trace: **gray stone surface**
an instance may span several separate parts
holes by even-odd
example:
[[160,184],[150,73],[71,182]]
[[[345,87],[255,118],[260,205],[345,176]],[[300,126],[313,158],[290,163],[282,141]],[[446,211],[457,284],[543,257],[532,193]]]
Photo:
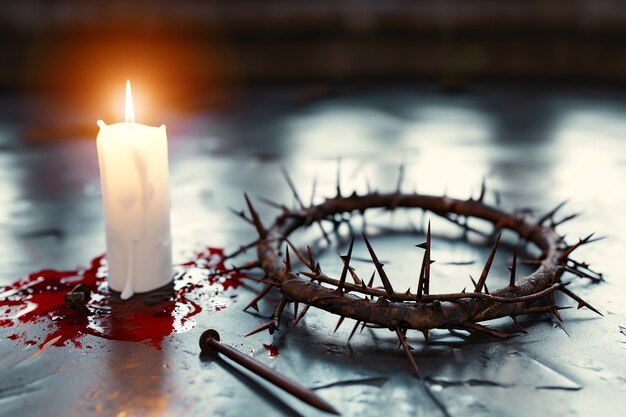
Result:
[[[392,332],[365,330],[346,343],[352,324],[348,319],[334,335],[335,317],[312,310],[298,327],[289,331],[290,314],[286,314],[280,332],[242,337],[271,314],[276,294],[260,304],[260,314],[243,313],[241,309],[254,295],[255,285],[222,293],[227,309],[200,313],[195,329],[166,339],[162,352],[140,344],[85,338],[94,349],[50,348],[37,355],[38,347],[17,345],[0,328],[0,416],[164,416],[168,415],[265,416],[310,416],[322,414],[242,370],[227,360],[202,361],[196,343],[204,328],[218,328],[224,341],[315,390],[347,416],[460,416],[621,415],[626,402],[626,331],[624,261],[626,218],[626,101],[620,93],[597,90],[503,86],[480,87],[465,93],[447,96],[435,90],[407,85],[354,90],[307,101],[307,88],[265,89],[248,94],[237,107],[222,113],[199,110],[194,114],[174,114],[166,121],[170,138],[172,221],[176,261],[185,261],[194,250],[207,246],[235,248],[254,237],[253,229],[229,213],[227,207],[244,208],[242,193],[293,203],[278,169],[285,165],[304,195],[309,195],[313,177],[318,177],[318,196],[334,193],[336,158],[342,157],[342,190],[366,190],[366,179],[374,188],[393,190],[399,164],[406,164],[405,190],[462,197],[477,195],[483,175],[490,189],[500,192],[505,207],[530,207],[543,211],[568,198],[565,213],[582,212],[584,216],[562,227],[571,241],[594,231],[608,238],[580,250],[580,257],[603,272],[607,281],[597,286],[576,280],[570,286],[605,315],[600,317],[587,310],[564,310],[562,324],[547,316],[522,320],[529,333],[503,342],[461,332],[435,331],[428,345],[417,332],[408,332],[424,381],[418,381],[409,374],[405,358]],[[30,272],[49,267],[67,269],[85,263],[105,250],[94,137],[34,143],[21,139],[29,128],[28,116],[16,118],[13,100],[0,99],[0,284],[8,284]],[[488,250],[477,238],[472,244],[459,240],[459,232],[433,217],[434,291],[459,290],[470,283],[468,274],[478,275]],[[415,285],[421,254],[412,246],[424,237],[387,232],[371,240],[399,288]],[[387,225],[401,228],[428,220],[411,211],[392,214],[378,213],[367,216],[371,234]],[[52,103],[26,102],[36,116],[48,109],[68,123],[95,124],[94,115],[66,115]],[[509,254],[501,250],[494,266],[493,287],[506,281]],[[338,272],[337,246],[319,254],[327,272]],[[272,359],[263,343],[275,345],[281,353]],[[364,276],[374,269],[363,261],[355,265]],[[268,220],[276,211],[260,205],[261,215]],[[505,321],[490,324],[506,331],[514,328]],[[315,238],[313,229],[298,236],[299,241]],[[366,256],[361,242],[355,248],[355,256]],[[572,306],[574,301],[558,296],[558,304]]]

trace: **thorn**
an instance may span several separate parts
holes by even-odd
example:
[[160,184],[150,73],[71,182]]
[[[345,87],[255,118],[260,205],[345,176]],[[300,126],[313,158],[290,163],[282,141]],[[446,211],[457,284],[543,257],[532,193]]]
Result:
[[580,262],[576,261],[573,259],[569,259],[569,261],[575,265],[577,267],[585,269],[597,275],[601,275],[601,273],[598,273],[590,269],[590,264],[589,264],[585,262]]
[[578,302],[578,309],[582,308],[584,306],[588,308],[601,316],[603,316],[604,315],[580,297],[568,289],[564,287],[559,287],[558,289],[562,292],[567,295],[571,298]]
[[287,171],[284,167],[281,167],[281,171],[290,189],[300,208],[304,209],[305,207],[289,175]]
[[267,295],[273,286],[269,285],[264,289],[249,303],[244,307],[243,311],[245,311],[250,308],[254,308],[257,312],[258,310],[259,312],[257,302],[261,300],[265,295]]
[[[264,283],[271,286],[281,287],[282,284],[280,282],[270,281],[266,279],[256,277],[249,275],[242,275],[241,278],[244,279],[249,279],[256,282],[263,283]],[[257,312],[258,310],[258,305],[257,307]]]
[[354,268],[350,267],[349,268],[349,272],[355,284],[358,284],[356,285],[362,284],[362,282],[354,271]]
[[245,245],[242,245],[239,249],[232,253],[228,254],[224,256],[224,260],[227,260],[235,257],[239,255],[240,254],[244,253],[249,249],[257,245],[260,240],[261,239],[258,239]]
[[564,218],[557,222],[553,223],[552,227],[557,227],[563,224],[580,216],[580,213],[575,213],[573,214],[568,216]]
[[314,266],[302,256],[292,243],[287,239],[285,239],[285,240],[296,256],[299,260],[303,264],[310,270],[312,271],[314,270]]
[[293,314],[294,318],[298,316],[299,302],[297,301],[296,300],[293,304]]
[[592,239],[595,233],[591,233],[591,234],[582,239],[579,239],[579,242],[571,246],[566,247],[562,254],[559,258],[559,261],[565,261],[573,251],[586,244],[592,243],[601,240],[605,238],[603,236]]
[[407,342],[405,336],[399,327],[396,327],[395,330],[396,334],[400,341],[403,347],[409,361],[410,366],[412,371],[418,379],[422,379],[418,368],[414,358],[410,350],[410,347]]
[[475,323],[465,322],[460,327],[466,330],[476,331],[487,334],[493,337],[503,340],[511,338],[516,336],[516,334],[513,334],[501,332],[491,329],[479,324]]
[[387,295],[391,296],[394,292],[390,282],[383,268],[383,264],[379,262],[379,261],[365,234],[364,232],[362,235],[373,262],[374,262],[377,271],[380,277],[383,282],[383,285],[386,291]]
[[356,321],[356,322],[349,336],[348,341],[349,342],[356,332],[356,331],[358,327],[361,323],[361,321]]
[[426,251],[423,256],[417,288],[417,292],[416,299],[418,302],[421,301],[423,293],[424,288],[424,284],[425,266],[427,262],[426,255]]
[[538,220],[537,225],[543,225],[546,221],[547,220],[551,218],[569,201],[565,200],[560,203],[554,208],[547,213]]
[[347,275],[352,254],[355,237],[353,234],[352,236],[348,250],[348,251],[344,260],[344,263],[340,278],[340,281],[337,288],[338,293],[343,291]]
[[229,274],[236,273],[261,267],[261,263],[258,261],[251,261],[239,266],[224,270],[216,271],[207,275],[209,277],[224,276]]
[[289,208],[284,205],[273,201],[265,197],[261,196],[257,197],[257,199],[261,202],[269,206],[285,212],[289,212]]
[[317,184],[317,175],[316,175],[313,180],[312,189],[311,193],[310,202],[309,206],[312,207],[314,204],[316,192]]
[[[293,195],[301,209],[305,209],[306,208],[299,194],[288,173],[284,167],[282,166],[281,171]],[[322,233],[325,240],[329,243],[332,243],[327,233],[319,220],[316,220],[316,224],[317,223]]]
[[586,278],[591,280],[592,282],[597,283],[602,281],[602,277],[601,276],[599,277],[593,276],[587,273],[580,271],[577,269],[567,266],[565,266],[565,271],[569,272],[581,278]]
[[340,183],[341,179],[341,157],[337,157],[337,164],[336,183],[336,187],[337,197],[339,198],[342,196],[341,191],[341,187]]
[[274,325],[270,329],[270,334],[274,334],[272,333],[279,328],[280,322],[280,318],[283,312],[289,301],[286,296],[281,297],[281,298],[276,306],[274,311],[271,316],[271,323]]
[[547,313],[552,312],[553,309],[561,310],[573,308],[571,307],[549,306],[548,306],[538,306],[534,307],[529,307],[521,314],[530,314]]
[[[244,335],[244,337],[247,337],[255,334],[267,329],[270,329],[272,326],[272,322],[270,322],[262,325],[255,329]],[[271,333],[274,331],[270,330],[270,334]]]
[[339,328],[343,322],[345,318],[345,316],[340,316],[340,317],[336,325],[333,333],[336,333]]
[[248,223],[252,225],[254,225],[253,221],[247,217],[243,211],[237,210],[231,207],[228,207],[228,210],[232,213],[238,217],[242,219]]
[[486,190],[486,177],[483,176],[481,185],[481,189],[479,197],[477,201],[482,202],[485,196]]
[[567,259],[572,252],[573,252],[582,245],[582,240],[577,243],[573,245],[569,246],[566,247],[563,252],[559,258],[559,261],[563,261]]
[[331,244],[331,242],[330,238],[328,234],[324,228],[320,220],[315,220],[316,224],[317,222],[318,227],[320,230],[325,241],[329,244]]
[[265,238],[267,236],[267,232],[262,223],[260,219],[258,214],[251,203],[247,193],[244,193],[244,197],[249,210],[252,217],[252,221],[261,239]]
[[305,306],[300,313],[296,318],[292,324],[291,328],[293,329],[301,320],[304,316],[310,307],[310,304],[306,304]]
[[430,342],[429,330],[427,329],[422,330],[422,331],[424,338],[427,343]]
[[563,320],[558,310],[555,306],[550,306],[552,307],[551,311],[556,318],[561,322],[563,322]]
[[421,301],[422,294],[429,294],[429,286],[430,264],[432,263],[430,260],[430,244],[431,246],[430,220],[428,224],[426,243],[425,242],[417,247],[423,247],[425,251],[423,258],[420,272],[420,276],[418,281],[417,298],[418,301]]
[[509,286],[511,287],[515,287],[516,273],[517,256],[518,252],[518,246],[517,243],[514,247],[514,253],[512,263],[510,267],[510,281]]
[[425,251],[426,259],[425,257],[426,263],[424,275],[424,283],[423,288],[424,294],[429,294],[430,276],[430,265],[432,264],[431,259],[431,232],[430,219],[429,221],[427,231],[427,240],[426,238],[427,246]]
[[471,274],[470,273],[469,277],[471,281],[475,288],[477,285],[476,281],[473,278]]
[[309,260],[309,264],[311,265],[312,269],[314,269],[316,264],[313,257],[312,252],[312,251],[309,245],[307,245],[307,253]]
[[289,246],[286,246],[285,265],[287,273],[288,272],[292,271],[292,267],[290,257],[289,250]]
[[592,243],[603,240],[607,237],[605,236],[600,236],[593,239],[591,239],[595,234],[595,232],[589,235],[584,239],[583,240],[583,245]]
[[400,194],[401,193],[401,189],[404,178],[405,168],[404,164],[401,164],[399,168],[399,173],[396,188],[396,194]]
[[490,234],[488,234],[478,229],[472,227],[467,224],[467,222],[463,223],[459,220],[456,218],[452,217],[449,215],[443,215],[440,217],[451,222],[455,224],[464,230],[464,232],[472,232],[478,235],[488,239],[491,237]]
[[474,291],[475,293],[481,292],[487,278],[489,271],[494,259],[496,251],[500,241],[501,233],[500,233],[497,238],[494,244],[488,257],[480,277]]
[[422,265],[420,271],[420,275],[418,280],[417,293],[417,301],[421,301],[423,294],[428,294],[429,291],[428,284],[430,272],[430,253],[431,235],[430,222],[429,220],[427,231],[427,238],[425,243],[416,246],[425,248],[425,251],[423,256]]
[[526,333],[528,333],[520,324],[515,316],[510,316],[518,330],[521,332]]
[[573,259],[569,259],[569,263],[570,261],[574,266],[576,270],[581,273],[586,273],[581,270],[583,269],[587,270],[589,274],[593,274],[598,281],[602,281],[603,279],[603,274],[595,271],[591,269],[589,264],[585,262],[580,262],[576,261]]

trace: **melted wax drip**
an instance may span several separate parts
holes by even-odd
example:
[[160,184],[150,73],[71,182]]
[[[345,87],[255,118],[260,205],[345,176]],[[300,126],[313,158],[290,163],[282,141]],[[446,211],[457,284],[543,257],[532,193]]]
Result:
[[[107,267],[104,255],[93,259],[89,268],[70,271],[43,270],[35,273],[6,287],[0,287],[0,328],[10,328],[19,330],[5,338],[27,345],[39,344],[40,349],[49,345],[64,346],[70,342],[77,348],[82,348],[81,338],[88,334],[112,340],[143,342],[160,350],[162,341],[169,335],[189,330],[195,326],[194,316],[207,307],[217,311],[226,307],[223,300],[215,301],[213,296],[221,289],[238,288],[241,275],[229,272],[225,266],[223,249],[207,248],[190,261],[177,267],[174,282],[167,286],[145,294],[137,294],[130,300],[122,301],[119,294],[110,292],[106,281]],[[65,294],[80,282],[91,289],[91,297],[87,306],[89,314],[69,308],[65,303]],[[43,325],[43,331],[38,331],[36,337],[28,337],[33,330],[19,331],[24,324]]]

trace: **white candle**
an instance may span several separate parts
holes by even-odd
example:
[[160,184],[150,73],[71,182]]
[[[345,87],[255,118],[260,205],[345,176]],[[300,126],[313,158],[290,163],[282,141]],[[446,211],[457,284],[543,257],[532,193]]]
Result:
[[97,142],[106,231],[108,270],[108,281],[110,288],[121,293],[122,299],[128,299],[135,293],[145,292],[164,286],[173,280],[169,211],[170,207],[166,126],[153,127],[135,123],[134,112],[130,82],[126,82],[126,122],[107,125],[101,119],[97,123],[100,128],[97,138]]

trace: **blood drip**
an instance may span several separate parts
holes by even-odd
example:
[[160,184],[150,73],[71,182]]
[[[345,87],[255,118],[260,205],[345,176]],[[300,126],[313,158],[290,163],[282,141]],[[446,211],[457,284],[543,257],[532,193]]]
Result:
[[278,356],[279,354],[279,353],[278,349],[274,346],[270,344],[263,344],[263,346],[267,351],[268,349],[268,355],[270,358],[274,358]]
[[[230,271],[225,267],[223,249],[207,248],[196,255],[193,260],[176,267],[176,275],[172,284],[148,293],[137,294],[129,300],[122,301],[117,293],[110,291],[106,280],[107,264],[103,255],[92,260],[88,268],[69,271],[43,270],[35,273],[6,287],[0,287],[0,328],[17,328],[29,324],[43,326],[44,332],[35,337],[29,337],[28,333],[33,327],[11,334],[6,338],[27,345],[39,344],[40,349],[50,345],[65,346],[70,343],[76,348],[82,348],[81,338],[88,334],[112,340],[142,342],[161,350],[161,342],[169,335],[189,330],[195,326],[194,316],[205,308],[212,308],[214,312],[225,308],[224,300],[213,301],[217,289],[237,288],[240,284],[241,275]],[[85,284],[91,291],[91,296],[86,306],[88,312],[72,309],[65,304],[65,295],[78,284]]]

